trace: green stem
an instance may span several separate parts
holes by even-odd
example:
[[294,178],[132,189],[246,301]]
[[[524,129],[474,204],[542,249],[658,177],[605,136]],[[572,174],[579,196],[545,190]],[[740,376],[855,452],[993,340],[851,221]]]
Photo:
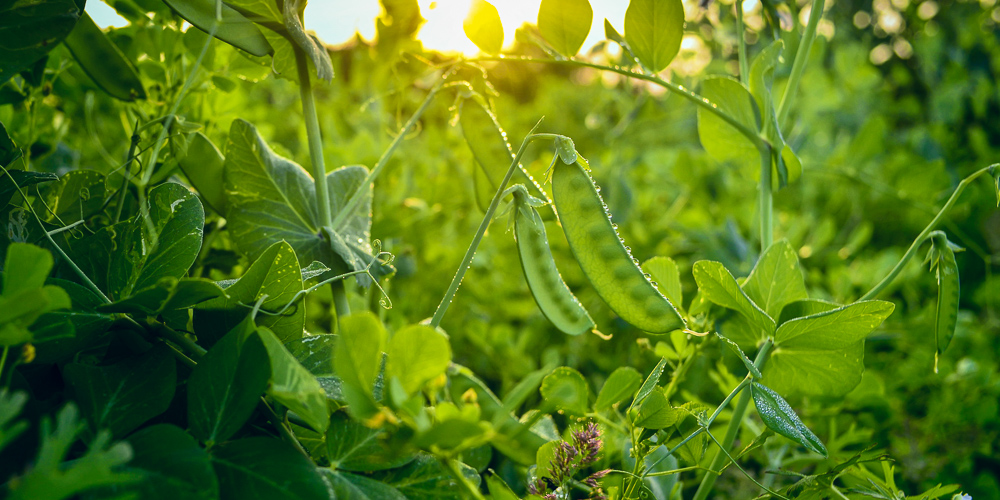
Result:
[[336,316],[334,327],[339,323],[340,319],[349,314],[350,314],[350,307],[346,292],[346,288],[343,280],[339,280],[330,283],[332,298],[337,318]]
[[747,56],[747,52],[745,38],[745,29],[743,7],[743,0],[735,0],[737,38],[739,67],[740,75],[740,81],[745,85],[749,86],[749,62]]
[[441,90],[452,70],[450,67],[433,87],[414,113],[403,126],[364,180],[352,194],[338,213],[334,217],[330,226],[335,231],[340,229],[363,198],[362,193],[371,187],[378,176],[385,167],[396,149],[429,106],[436,94]]
[[117,195],[116,212],[113,222],[118,223],[121,219],[125,196],[130,182],[129,178],[131,167],[135,157],[135,152],[140,140],[140,136],[138,131],[139,127],[139,123],[137,119],[131,138],[131,142],[126,160],[122,184]]
[[994,164],[977,171],[964,178],[958,185],[945,204],[912,243],[900,260],[892,269],[889,274],[858,300],[869,300],[874,298],[894,281],[908,262],[912,259],[921,245],[941,221],[945,214],[955,203],[966,187],[975,179],[993,169],[1000,168],[1000,164]]
[[518,166],[527,146],[535,137],[534,132],[538,125],[537,123],[523,141],[515,157],[493,198],[475,236],[468,249],[450,285],[435,312],[430,322],[430,326],[438,327],[453,299],[471,263],[477,249],[491,221],[508,184]]
[[[3,351],[1,356],[0,354],[0,379],[4,378],[3,375],[10,348],[10,346],[4,346]],[[4,388],[6,388],[6,384],[4,384]]]
[[[718,471],[728,456],[728,450],[734,442],[748,406],[751,395],[750,391],[742,391],[735,407],[719,451],[715,456],[709,468],[712,471]],[[697,490],[693,500],[705,500],[713,487],[718,475],[712,472],[707,472]],[[761,347],[754,360],[754,364],[759,370],[765,364],[768,354],[773,344],[772,340],[768,340]],[[741,384],[746,383],[746,379]]]
[[445,466],[456,480],[468,493],[470,497],[479,500],[485,500],[485,498],[476,486],[471,483],[462,473],[460,468],[459,468],[457,460],[441,457],[439,459]]
[[312,89],[308,62],[305,55],[301,49],[295,49],[295,56],[298,73],[303,112],[308,140],[312,171],[318,203],[318,209],[320,213],[320,224],[324,227],[332,227],[331,205],[322,145],[322,138]]
[[263,397],[260,397],[259,407],[263,409],[268,419],[278,432],[282,439],[291,445],[312,462],[312,458],[290,430],[287,423],[279,416]]
[[773,202],[772,183],[771,150],[770,146],[766,146],[760,150],[761,162],[761,170],[759,192],[760,231],[761,249],[762,253],[768,249],[773,242]]
[[778,123],[784,126],[791,106],[791,102],[798,87],[814,41],[818,24],[823,14],[825,0],[813,0],[808,23],[803,33],[783,95],[777,111]]

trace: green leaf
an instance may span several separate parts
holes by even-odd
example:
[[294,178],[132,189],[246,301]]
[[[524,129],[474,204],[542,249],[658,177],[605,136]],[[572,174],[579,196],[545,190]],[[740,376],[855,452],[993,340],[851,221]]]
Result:
[[683,307],[683,302],[682,286],[677,265],[672,258],[658,256],[648,260],[641,266],[644,272],[651,275],[653,280],[662,294],[670,301],[673,306],[679,310]]
[[[215,33],[216,37],[238,48],[258,57],[268,55],[271,51],[271,47],[258,28],[248,19],[227,4],[223,2],[221,22]],[[206,33],[210,32],[215,19],[215,2],[211,0],[164,0],[175,12],[192,25]]]
[[651,393],[655,390],[659,382],[659,380],[667,364],[667,358],[661,358],[661,359],[647,377],[638,391],[633,401],[632,406],[634,407],[641,404],[646,398]]
[[[222,333],[230,331],[250,314],[250,307],[266,295],[261,307],[265,311],[277,313],[302,290],[301,268],[293,250],[287,242],[278,242],[264,251],[239,280],[224,288],[229,297],[215,299],[199,304],[194,313],[194,324],[200,340],[209,345],[218,340]],[[279,338],[286,342],[302,337],[305,314],[302,304],[298,303],[280,315],[257,314],[257,324],[270,328]]]
[[577,370],[567,367],[558,367],[543,379],[540,391],[544,399],[554,408],[572,415],[581,416],[585,415],[588,407],[589,389],[586,380]]
[[745,355],[736,342],[718,333],[715,334],[721,339],[720,340],[726,343],[737,357],[741,360],[749,372],[753,377],[758,379],[763,376],[755,364]]
[[694,264],[693,274],[700,290],[708,300],[720,306],[737,311],[752,325],[767,336],[775,332],[775,321],[748,297],[730,273],[721,263],[708,261],[699,261]]
[[8,297],[13,296],[21,292],[42,288],[53,266],[53,259],[49,251],[37,246],[25,243],[13,243],[8,246],[4,266],[2,295]]
[[551,368],[545,367],[541,369],[536,370],[525,376],[509,392],[504,395],[503,402],[504,409],[509,412],[516,413],[518,409],[526,400],[537,392],[544,377],[550,373]]
[[[63,280],[49,278],[46,283],[64,289],[72,304],[72,309],[50,311],[40,316],[32,326],[36,352],[36,363],[43,364],[63,363],[85,347],[96,345],[103,336],[107,334],[114,319],[111,315],[96,312],[96,307],[104,303],[92,290],[75,283]],[[70,330],[72,335],[64,335],[65,330]]]
[[[409,500],[444,500],[464,497],[465,491],[448,470],[435,457],[425,454],[421,454],[407,465],[376,474],[372,477],[394,487]],[[481,478],[477,471],[458,461],[458,466],[462,475],[474,486],[478,488]]]
[[650,429],[661,429],[672,426],[677,423],[684,414],[678,409],[673,408],[669,403],[665,395],[660,390],[654,390],[644,400],[639,408],[634,421],[634,426]]
[[[0,208],[5,207],[18,192],[17,187],[24,189],[32,185],[58,180],[59,178],[56,174],[45,172],[40,172],[17,170],[8,170],[7,173],[0,173]],[[12,158],[5,158],[3,149],[0,149],[0,165],[6,165]],[[0,141],[3,140],[4,131],[0,130]],[[8,172],[13,179],[13,183],[7,174]]]
[[594,407],[595,411],[600,411],[610,408],[615,404],[622,402],[636,393],[642,381],[642,376],[638,371],[631,367],[627,367],[623,366],[618,368],[607,378],[598,395]]
[[211,461],[210,455],[188,434],[178,427],[168,424],[159,424],[139,430],[128,437],[135,455],[128,465],[144,474],[144,480],[139,485],[138,491],[141,498],[151,500],[169,500],[181,498],[212,500],[219,498],[219,486]]
[[775,345],[779,347],[824,350],[841,349],[862,340],[883,322],[893,312],[894,306],[891,302],[873,300],[858,302],[832,310],[788,321],[780,326],[775,333]]
[[41,0],[29,2],[5,2],[0,5],[0,47],[4,47],[0,54],[0,84],[4,83],[16,74],[44,56],[61,42],[72,30],[83,13],[82,2],[79,6],[74,0]]
[[79,403],[82,411],[88,418],[95,429],[107,428],[116,436],[124,436],[150,419],[166,411],[174,395],[176,383],[176,363],[166,347],[160,345],[140,356],[130,357],[116,364],[104,366],[93,366],[77,363],[67,364],[63,371],[64,379],[74,395],[74,400]]
[[412,394],[420,389],[427,382],[443,374],[451,361],[451,348],[446,336],[432,327],[424,325],[410,325],[395,333],[388,342],[387,353],[386,376],[389,381],[395,378],[399,380],[407,394]]
[[767,364],[762,371],[763,375],[761,382],[787,397],[798,395],[820,396],[837,398],[846,395],[860,383],[863,371],[864,341],[859,341],[845,347],[833,350],[798,347],[777,347],[771,353]]
[[748,297],[764,311],[770,318],[780,318],[783,307],[792,302],[807,299],[808,295],[796,252],[787,240],[781,240],[771,245],[761,256],[753,270],[747,278],[742,287]]
[[791,320],[833,310],[841,307],[843,305],[819,299],[804,299],[787,304],[782,310],[779,322],[779,325]]
[[543,37],[557,52],[566,57],[571,58],[578,53],[588,35],[591,28],[593,17],[593,10],[588,0],[542,0],[539,9],[537,25]]
[[304,336],[302,339],[294,340],[284,344],[289,351],[308,371],[314,375],[326,393],[327,397],[339,401],[344,401],[342,390],[342,382],[336,375],[335,362],[335,349],[338,336],[330,334]]
[[379,372],[383,352],[386,346],[387,334],[382,324],[376,316],[368,312],[354,314],[341,319],[335,356],[335,366],[342,383],[342,388],[352,415],[358,418],[367,418],[375,412],[374,384]]
[[[699,141],[711,157],[721,162],[731,162],[744,169],[753,169],[760,170],[760,155],[756,146],[737,129],[713,113],[700,107],[697,111]],[[727,77],[709,77],[702,82],[701,95],[751,131],[759,131],[761,118],[758,105],[749,90],[739,82]]]
[[253,437],[230,442],[214,447],[212,451],[214,468],[218,477],[223,500],[330,500],[328,486],[317,466],[288,444],[276,439],[264,437]]
[[359,475],[346,472],[325,469],[322,471],[332,485],[334,498],[340,499],[367,500],[407,500],[407,497],[391,486],[381,482]]
[[20,414],[28,400],[28,396],[26,392],[20,391],[12,393],[8,393],[8,388],[4,388],[0,390],[0,452],[4,449],[29,427],[29,423],[21,419],[13,420]]
[[210,443],[222,442],[235,435],[249,418],[258,404],[270,378],[270,364],[268,354],[248,315],[245,320],[230,331],[210,349],[193,370],[188,381],[188,422],[191,433],[201,440]]
[[178,164],[188,179],[208,206],[218,213],[224,215],[226,211],[226,198],[224,188],[224,170],[225,158],[217,147],[202,132],[193,132],[187,141],[171,139],[171,145],[178,160]]
[[[30,328],[44,313],[59,309],[68,309],[71,305],[70,298],[62,288],[52,285],[45,285],[46,279],[53,265],[53,258],[48,251],[36,246],[25,243],[13,243],[8,246],[2,276],[2,293],[0,293],[0,346],[11,346],[34,340],[34,336]],[[43,333],[39,338],[45,338]]]
[[[762,135],[772,147],[772,189],[777,190],[797,180],[801,174],[801,162],[791,148],[784,140],[778,120],[771,91],[775,68],[781,60],[781,54],[784,47],[784,41],[778,40],[773,42],[761,51],[754,59],[751,65],[749,79],[749,90],[756,100],[758,108],[761,112],[762,124]],[[758,167],[755,171],[755,178],[759,180],[760,176]]]
[[330,414],[324,389],[313,375],[299,363],[270,330],[261,326],[257,331],[267,351],[271,368],[270,384],[267,393],[275,400],[297,414],[317,432],[324,433],[329,425]]
[[64,42],[76,61],[84,71],[100,88],[113,97],[125,101],[132,101],[146,98],[146,93],[141,80],[135,68],[122,52],[107,36],[85,11]]
[[463,22],[463,28],[466,35],[482,52],[494,55],[501,53],[504,39],[503,26],[497,9],[490,3],[483,0],[473,0],[468,14]]
[[134,314],[138,315],[157,316],[165,312],[186,309],[208,300],[227,297],[226,293],[216,282],[201,278],[182,278],[166,277],[160,279],[155,285],[138,291],[131,296],[112,303],[100,306],[96,309],[101,312]]
[[48,184],[40,190],[41,198],[34,203],[36,213],[40,214],[44,221],[64,225],[87,219],[99,213],[104,206],[106,195],[106,178],[104,174],[91,170],[73,170],[60,177],[57,182]]
[[415,455],[401,450],[399,444],[390,441],[388,433],[383,429],[374,429],[352,420],[342,412],[337,412],[332,416],[326,438],[326,445],[331,469],[364,472],[395,468],[404,465],[414,459]]
[[625,37],[632,52],[646,68],[656,73],[665,69],[679,52],[684,26],[684,10],[681,0],[631,0],[625,15]]
[[827,451],[820,439],[805,426],[791,407],[778,393],[763,385],[753,382],[750,388],[754,403],[762,420],[769,428],[803,446],[810,450],[827,457]]
[[492,472],[486,476],[486,482],[489,494],[493,500],[519,500],[519,497],[514,493],[503,479],[498,475]]

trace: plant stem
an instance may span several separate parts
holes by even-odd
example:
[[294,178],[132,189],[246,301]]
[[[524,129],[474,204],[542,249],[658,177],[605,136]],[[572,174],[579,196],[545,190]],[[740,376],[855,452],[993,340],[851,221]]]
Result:
[[301,453],[309,460],[312,461],[312,457],[308,453],[290,430],[285,422],[274,410],[262,396],[259,403],[259,407],[263,409],[268,419],[276,429],[283,440],[290,444]]
[[363,198],[362,193],[371,187],[378,176],[385,167],[400,143],[426,110],[436,94],[441,90],[452,70],[453,67],[445,71],[439,81],[435,84],[414,113],[403,126],[364,180],[352,194],[342,208],[334,217],[330,226],[334,231],[339,230]]
[[749,64],[744,33],[745,29],[743,7],[743,0],[736,0],[735,4],[737,36],[738,54],[740,76],[740,82],[745,85],[749,85]]
[[494,195],[476,234],[467,251],[450,285],[435,312],[430,322],[430,326],[438,327],[453,299],[471,263],[477,249],[491,221],[508,184],[518,166],[527,146],[535,137],[534,132],[540,123],[539,121],[524,139],[512,163]]
[[319,223],[324,227],[331,227],[332,223],[331,205],[323,153],[322,138],[312,89],[308,63],[305,55],[301,49],[296,48],[295,55],[299,81],[303,112],[308,140],[311,164],[311,171],[318,201]]
[[330,282],[330,287],[336,316],[334,326],[338,325],[340,319],[350,313],[350,306],[347,298],[345,285],[343,280]]
[[[695,500],[706,500],[719,474],[711,472],[717,471],[728,456],[728,450],[732,445],[741,426],[751,396],[750,391],[743,391],[735,407],[719,451],[715,456],[709,468],[693,498]],[[754,360],[754,364],[759,370],[765,364],[768,354],[774,342],[770,339],[761,346]],[[746,383],[746,379],[741,384]]]
[[810,10],[809,20],[801,39],[782,98],[777,110],[778,123],[784,126],[790,109],[791,102],[798,87],[814,41],[818,24],[823,15],[825,0],[813,0]]
[[772,185],[771,150],[770,146],[766,146],[760,149],[761,163],[761,170],[759,192],[760,231],[761,249],[762,253],[768,249],[773,242],[773,200]]
[[121,219],[125,196],[129,183],[129,178],[131,167],[135,157],[135,152],[140,140],[140,136],[138,131],[139,127],[139,123],[137,119],[131,138],[131,142],[126,160],[122,184],[117,195],[116,212],[113,222],[118,223]]
[[995,168],[1000,168],[1000,164],[994,164],[977,171],[962,179],[950,197],[945,204],[912,243],[900,260],[892,269],[889,274],[858,300],[869,300],[874,298],[889,285],[890,285],[916,253],[920,246],[941,221],[944,215],[955,203],[962,192],[973,180]]
[[479,500],[485,500],[485,498],[482,494],[462,473],[456,461],[458,460],[441,457],[438,458],[442,463],[446,467],[456,480],[468,493],[470,497]]

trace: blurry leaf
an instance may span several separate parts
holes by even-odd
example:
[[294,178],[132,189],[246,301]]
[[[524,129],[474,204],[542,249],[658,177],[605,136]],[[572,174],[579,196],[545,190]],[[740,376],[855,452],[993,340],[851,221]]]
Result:
[[284,345],[289,351],[307,370],[314,375],[326,393],[327,397],[339,401],[344,401],[342,390],[342,383],[336,373],[334,360],[337,336],[330,334],[304,336],[306,337],[288,342]]
[[657,283],[658,290],[670,301],[673,306],[679,310],[683,307],[683,303],[682,286],[680,280],[679,271],[676,263],[671,258],[658,256],[650,259],[642,264],[643,272],[651,275],[653,281]]
[[[711,112],[699,107],[697,111],[698,123],[698,132],[701,144],[710,155],[718,161],[733,163],[748,171],[760,170],[760,155],[756,146],[737,129]],[[718,109],[728,114],[737,122],[752,131],[759,131],[761,117],[758,105],[748,89],[739,82],[727,77],[709,77],[702,81],[701,95],[718,106]]]
[[6,1],[0,4],[0,48],[0,83],[4,83],[20,71],[35,62],[57,46],[72,30],[83,13],[83,7],[72,0],[38,0],[30,2],[18,1]]
[[657,73],[665,69],[679,52],[684,26],[684,10],[681,0],[631,0],[625,15],[625,36],[631,50],[643,65],[651,71]]
[[342,412],[337,412],[332,416],[326,438],[326,442],[330,467],[335,470],[342,470],[364,472],[396,468],[406,464],[414,458],[414,454],[403,451],[388,440],[388,433],[383,429],[374,429],[352,420]]
[[332,485],[334,498],[338,499],[367,500],[407,500],[407,498],[394,488],[382,482],[374,480],[364,476],[341,471],[322,469],[323,473]]
[[554,140],[556,152],[562,162],[568,165],[572,165],[577,162],[578,155],[573,141],[569,137],[561,136],[557,136]]
[[730,273],[721,263],[708,261],[699,261],[694,264],[693,274],[700,290],[708,300],[720,306],[737,311],[747,319],[753,326],[769,335],[775,331],[775,321],[747,296]]
[[[215,36],[220,39],[255,56],[265,56],[271,52],[271,47],[258,28],[248,19],[228,5],[223,2],[221,23],[216,30]],[[174,11],[192,25],[206,33],[210,32],[215,19],[215,2],[211,0],[164,0]]]
[[[193,132],[185,149],[173,151],[178,160],[179,165],[187,178],[197,190],[199,194],[209,207],[220,214],[226,214],[226,201],[224,189],[224,165],[225,159],[220,150],[202,132]],[[175,139],[171,139],[171,147],[180,142]]]
[[537,24],[539,30],[544,38],[557,52],[566,57],[571,58],[578,53],[588,35],[591,28],[593,17],[593,10],[588,0],[542,0],[539,9]]
[[495,55],[501,52],[504,39],[503,26],[498,12],[492,4],[483,0],[473,0],[470,10],[463,23],[463,28],[466,35],[480,50],[488,54]]
[[303,282],[321,276],[331,270],[323,263],[316,261],[314,261],[301,270]]
[[379,372],[382,356],[387,340],[387,333],[378,318],[369,312],[352,314],[341,319],[335,356],[335,366],[342,383],[343,393],[348,402],[349,410],[354,418],[369,418],[376,410],[373,388]]
[[[18,193],[17,186],[21,187],[23,190],[29,186],[36,184],[58,180],[58,176],[52,173],[17,170],[8,170],[9,174],[13,177],[16,184],[4,173],[0,173],[0,208],[4,207],[10,202],[14,195]],[[0,165],[6,165],[10,160],[5,160],[3,157],[4,152],[0,150]],[[0,129],[0,141],[3,141],[2,131]]]
[[40,191],[41,198],[34,203],[35,210],[44,221],[61,225],[68,224],[87,219],[99,213],[104,206],[106,195],[106,179],[104,174],[93,170],[73,170],[68,172],[53,183],[45,185]]
[[219,498],[219,485],[212,467],[210,455],[188,434],[178,427],[168,424],[159,424],[136,431],[128,439],[135,457],[128,463],[129,469],[137,469],[145,474],[138,490],[143,500],[171,500],[181,498],[212,500]]
[[624,47],[626,44],[625,38],[616,30],[607,18],[604,22],[605,38],[615,42]]
[[148,420],[161,414],[168,408],[175,392],[176,380],[176,363],[165,346],[158,346],[139,356],[131,357],[116,364],[104,366],[93,366],[76,363],[68,364],[64,369],[64,377],[81,409],[96,429],[108,428],[115,436],[124,436]]
[[212,448],[212,459],[219,482],[223,500],[330,500],[328,486],[317,466],[291,446],[279,440],[265,437],[252,437],[226,443]]
[[297,414],[317,432],[325,433],[329,424],[330,415],[325,392],[315,377],[294,358],[269,329],[260,326],[257,331],[267,351],[271,368],[270,382],[267,392],[269,396]]
[[514,493],[503,479],[498,475],[494,473],[491,473],[486,476],[486,482],[489,494],[493,500],[519,500],[519,497]]
[[226,293],[216,282],[201,278],[182,278],[166,277],[159,280],[155,285],[138,291],[130,297],[97,308],[99,312],[118,313],[125,313],[152,316],[156,316],[165,312],[190,308],[195,305],[208,300],[222,297],[226,297]]
[[516,413],[518,408],[532,395],[536,394],[544,377],[552,370],[548,367],[543,368],[532,372],[521,379],[503,398],[503,406],[505,410]]
[[125,101],[132,101],[146,98],[146,93],[141,80],[133,65],[122,52],[107,36],[85,11],[64,42],[76,61],[97,86],[113,97]]
[[634,426],[650,429],[661,429],[672,426],[684,415],[680,410],[671,407],[665,395],[660,390],[654,390],[644,400],[640,406],[634,421]]
[[329,82],[334,76],[333,66],[325,45],[313,34],[305,32],[303,24],[304,11],[308,0],[284,0],[283,8],[284,33],[313,64],[319,79]]
[[747,278],[742,287],[748,297],[772,318],[779,318],[783,308],[788,304],[794,301],[807,299],[808,295],[796,252],[787,240],[781,240],[771,245],[761,256],[753,270]]
[[427,382],[443,374],[451,361],[451,348],[447,338],[432,327],[424,325],[410,325],[396,332],[388,342],[387,353],[386,376],[389,381],[395,378],[399,380],[407,394],[412,394],[418,390]]
[[[464,489],[438,459],[430,455],[421,454],[407,465],[387,471],[375,474],[374,478],[393,486],[409,500],[441,500],[459,498],[464,496]],[[458,461],[458,466],[463,476],[477,488],[481,480],[480,476],[475,470]]]
[[623,366],[618,368],[607,378],[598,395],[593,408],[597,411],[601,411],[609,408],[613,405],[623,401],[635,394],[639,387],[642,381],[642,376],[638,371],[631,367],[627,367]]
[[540,390],[542,395],[546,402],[555,408],[571,415],[582,416],[586,414],[588,406],[589,390],[586,380],[578,371],[568,367],[558,367],[544,378]]
[[269,357],[251,319],[248,315],[244,320],[218,341],[199,362],[192,372],[188,382],[188,424],[193,435],[208,443],[216,443],[228,440],[241,428],[254,411],[270,379]]
[[29,424],[23,420],[15,420],[20,414],[25,404],[28,400],[28,395],[24,392],[18,392],[10,393],[6,387],[0,390],[0,452],[28,428]]
[[752,381],[750,388],[754,403],[762,420],[769,428],[782,435],[825,457],[827,453],[826,448],[816,435],[811,432],[801,421],[794,411],[780,395],[767,387]]

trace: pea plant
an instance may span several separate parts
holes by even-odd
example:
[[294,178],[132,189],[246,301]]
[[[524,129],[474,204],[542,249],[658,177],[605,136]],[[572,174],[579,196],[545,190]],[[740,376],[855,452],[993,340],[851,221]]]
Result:
[[[883,279],[857,300],[844,304],[810,297],[797,251],[787,239],[775,239],[774,197],[792,183],[809,181],[790,138],[795,100],[824,9],[824,0],[813,0],[783,86],[776,85],[786,46],[780,25],[788,6],[763,1],[772,40],[750,58],[742,5],[734,8],[738,76],[702,75],[697,92],[662,77],[682,46],[686,9],[680,0],[631,0],[621,33],[605,20],[605,46],[617,45],[618,61],[610,66],[578,55],[594,20],[589,0],[542,0],[536,25],[519,29],[517,52],[504,53],[503,26],[493,4],[475,0],[462,27],[482,55],[464,58],[422,52],[412,39],[420,20],[415,2],[384,2],[371,76],[407,57],[418,60],[421,99],[370,168],[356,163],[330,170],[326,160],[359,163],[339,149],[335,160],[321,132],[331,78],[353,68],[305,28],[305,0],[120,0],[108,3],[131,22],[127,28],[103,32],[90,17],[83,0],[41,0],[0,5],[0,167],[0,259],[3,263],[0,302],[0,446],[5,494],[12,499],[115,498],[421,499],[442,498],[715,498],[722,475],[745,478],[762,498],[908,498],[896,484],[891,458],[795,407],[815,407],[843,398],[861,383],[866,340],[895,311],[893,302],[878,299],[927,243],[938,292],[934,317],[935,370],[957,329],[960,291],[956,246],[940,226],[966,187],[989,173],[1000,197],[1000,166],[985,167],[964,178]],[[546,127],[542,116],[515,151],[497,113],[493,69],[538,66],[611,73],[660,88],[697,106],[697,136],[712,158],[756,173],[758,201],[760,257],[745,278],[718,262],[700,259],[689,269],[698,293],[685,302],[687,270],[669,256],[633,256],[583,154],[600,153]],[[473,161],[461,170],[479,224],[466,248],[437,308],[409,318],[394,311],[417,298],[394,293],[394,282],[406,269],[374,229],[377,186],[395,182],[387,167],[411,161],[396,152],[414,133],[433,134],[434,103],[451,102],[444,121],[456,125]],[[544,365],[502,391],[461,362],[465,333],[443,322],[484,246],[501,247],[511,236],[520,270],[504,269],[503,280],[522,280],[546,323],[572,343],[592,340],[613,346],[628,331],[642,332],[639,344],[659,358],[651,370],[624,361],[595,380],[571,366]],[[287,145],[270,141],[269,103],[236,102],[236,115],[263,106],[263,115],[236,117],[220,132],[215,116],[240,89],[253,93],[269,75],[281,91],[296,90],[308,166],[296,162]],[[41,146],[84,136],[108,168],[60,168],[60,153]],[[688,382],[709,377],[728,392],[720,401],[704,401],[683,388]],[[960,485],[939,485],[916,496],[937,499],[957,493]],[[108,152],[101,137],[110,122],[123,141]],[[722,369],[724,356],[738,359],[742,378]],[[80,100],[79,106],[63,102],[92,87]],[[601,302],[579,299],[583,287]],[[578,268],[583,282],[565,279]]]

